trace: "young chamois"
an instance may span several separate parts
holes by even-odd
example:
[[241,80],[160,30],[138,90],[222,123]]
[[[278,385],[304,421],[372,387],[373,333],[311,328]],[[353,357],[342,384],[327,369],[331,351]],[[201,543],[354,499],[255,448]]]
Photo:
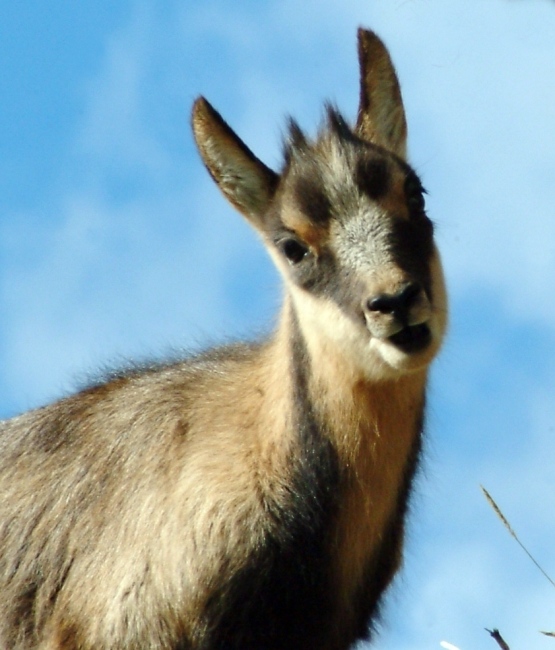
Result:
[[382,595],[400,565],[404,517],[420,448],[428,367],[439,348],[445,328],[446,300],[442,272],[418,177],[405,161],[406,124],[398,82],[385,46],[372,32],[360,30],[358,38],[361,84],[358,121],[352,129],[333,107],[315,140],[309,138],[291,121],[282,171],[278,175],[260,162],[203,97],[193,107],[193,130],[202,159],[222,192],[260,234],[285,282],[285,301],[275,333],[262,342],[226,346],[176,363],[127,370],[59,402],[0,423],[0,647],[13,650],[344,650],[367,636]]

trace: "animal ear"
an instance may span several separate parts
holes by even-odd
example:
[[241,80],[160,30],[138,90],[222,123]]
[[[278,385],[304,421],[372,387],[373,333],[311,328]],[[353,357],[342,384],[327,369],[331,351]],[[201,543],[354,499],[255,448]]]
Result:
[[356,131],[361,138],[382,146],[406,159],[406,145],[407,133],[405,113],[399,83],[391,59],[383,42],[370,30],[358,29],[358,51],[360,71],[360,98]]
[[264,215],[277,186],[279,176],[260,161],[234,132],[205,98],[199,97],[194,103],[192,113],[192,126],[196,143],[204,164],[226,198],[255,226],[260,226]]

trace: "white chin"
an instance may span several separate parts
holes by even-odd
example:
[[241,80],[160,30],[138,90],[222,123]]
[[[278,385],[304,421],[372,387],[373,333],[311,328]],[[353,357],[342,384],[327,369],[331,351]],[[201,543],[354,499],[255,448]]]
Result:
[[370,345],[373,354],[368,367],[369,373],[374,378],[392,379],[401,375],[423,370],[429,366],[431,361],[434,356],[434,347],[433,343],[424,350],[417,352],[408,353],[400,349],[388,340],[378,339],[373,338]]

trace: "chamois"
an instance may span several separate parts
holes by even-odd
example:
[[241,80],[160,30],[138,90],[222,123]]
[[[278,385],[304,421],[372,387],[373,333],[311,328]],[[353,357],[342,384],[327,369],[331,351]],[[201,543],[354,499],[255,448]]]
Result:
[[290,120],[281,173],[273,172],[256,157],[204,98],[196,99],[192,114],[193,131],[202,160],[222,192],[258,232],[284,280],[285,296],[275,332],[264,341],[227,345],[176,362],[127,369],[58,402],[0,423],[0,647],[15,650],[345,650],[369,636],[383,594],[401,563],[404,518],[421,445],[427,371],[441,344],[446,324],[446,297],[442,271],[418,176],[406,161],[406,123],[398,81],[387,50],[374,33],[359,29],[360,105],[354,128],[331,106],[317,136],[309,137]]

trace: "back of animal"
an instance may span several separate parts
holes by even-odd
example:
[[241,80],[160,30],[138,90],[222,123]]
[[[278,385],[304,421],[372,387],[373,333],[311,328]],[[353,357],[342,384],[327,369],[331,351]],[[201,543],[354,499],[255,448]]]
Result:
[[446,299],[442,272],[420,180],[406,161],[406,122],[398,81],[385,46],[372,31],[359,30],[360,98],[357,122],[353,127],[331,105],[316,137],[309,137],[291,119],[279,173],[260,161],[204,97],[194,103],[191,125],[202,160],[225,197],[257,231],[283,279],[285,297],[274,333],[258,341],[225,346],[177,361],[128,368],[63,400],[0,423],[0,647],[21,650],[346,650],[371,635],[384,594],[401,564],[404,522],[421,448],[428,369],[439,349],[446,326]]

